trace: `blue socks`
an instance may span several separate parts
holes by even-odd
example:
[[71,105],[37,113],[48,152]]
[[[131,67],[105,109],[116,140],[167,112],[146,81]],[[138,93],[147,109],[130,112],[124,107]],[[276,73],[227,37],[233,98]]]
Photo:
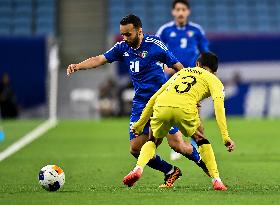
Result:
[[[166,160],[161,159],[159,155],[156,155],[155,158],[151,159],[148,163],[147,165],[151,168],[152,168],[159,171],[163,172],[165,175],[172,170],[173,166],[165,161]],[[136,155],[132,155],[136,158],[137,158],[140,156],[135,154]]]
[[152,168],[160,171],[164,173],[165,174],[167,174],[173,167],[173,166],[165,161],[166,160],[161,159],[159,155],[156,155],[154,159],[151,159],[147,165]]
[[200,161],[201,159],[200,155],[197,150],[195,146],[193,145],[192,144],[193,148],[193,153],[192,151],[191,155],[184,155],[185,157],[192,161],[196,162],[196,163]]
[[193,147],[195,147],[198,151],[198,146],[196,142],[192,137],[190,141],[191,145],[193,145]]

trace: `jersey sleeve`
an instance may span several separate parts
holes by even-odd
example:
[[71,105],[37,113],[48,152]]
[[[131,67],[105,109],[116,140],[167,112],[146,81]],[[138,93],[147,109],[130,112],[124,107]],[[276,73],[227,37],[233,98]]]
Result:
[[213,80],[209,80],[209,87],[213,101],[214,101],[214,105],[216,120],[222,136],[223,140],[224,144],[225,143],[230,140],[230,139],[227,127],[225,111],[224,104],[224,87],[222,83],[217,79],[211,79]]
[[175,64],[178,62],[179,62],[175,56],[174,56],[172,52],[168,50],[168,49],[164,43],[160,41],[160,43],[158,47],[159,47],[160,53],[159,57],[159,61],[165,64],[169,67],[171,68]]
[[158,31],[157,31],[155,35],[159,37],[162,42],[166,44],[165,29],[164,31],[163,27],[160,27]]
[[199,48],[200,53],[209,52],[209,43],[207,39],[203,30],[201,30],[203,29],[199,30],[198,35],[198,50]]
[[104,53],[104,55],[108,62],[111,63],[115,61],[121,61],[122,57],[122,53],[121,42],[117,42],[111,49]]
[[212,76],[208,78],[208,83],[210,92],[213,99],[213,100],[217,98],[220,98],[224,100],[224,87],[220,80],[219,81],[216,77],[212,77]]

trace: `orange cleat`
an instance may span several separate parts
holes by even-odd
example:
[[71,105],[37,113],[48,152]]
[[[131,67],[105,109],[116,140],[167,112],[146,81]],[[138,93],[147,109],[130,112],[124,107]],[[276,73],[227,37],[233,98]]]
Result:
[[212,182],[213,188],[214,190],[218,190],[225,191],[227,190],[227,187],[224,185],[222,181],[215,180]]
[[138,169],[135,169],[132,171],[127,175],[123,178],[123,183],[129,187],[132,187],[135,183],[137,181],[141,178],[142,172],[141,168],[136,168]]
[[179,179],[180,176],[182,176],[182,174],[181,170],[177,167],[175,165],[174,170],[171,174],[166,175],[164,181],[165,181],[164,184],[162,184],[158,187],[163,188],[172,188],[176,180]]

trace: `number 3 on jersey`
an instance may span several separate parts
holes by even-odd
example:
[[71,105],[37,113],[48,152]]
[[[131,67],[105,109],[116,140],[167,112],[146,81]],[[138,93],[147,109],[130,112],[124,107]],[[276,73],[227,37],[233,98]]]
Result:
[[187,38],[181,38],[180,43],[180,47],[182,48],[186,48],[187,46]]
[[134,61],[130,61],[130,68],[131,72],[139,72],[139,61],[135,61],[134,63]]
[[193,76],[185,76],[187,77],[182,77],[181,85],[175,85],[175,87],[174,87],[177,93],[184,93],[189,91],[193,85],[195,85],[197,81],[195,77]]

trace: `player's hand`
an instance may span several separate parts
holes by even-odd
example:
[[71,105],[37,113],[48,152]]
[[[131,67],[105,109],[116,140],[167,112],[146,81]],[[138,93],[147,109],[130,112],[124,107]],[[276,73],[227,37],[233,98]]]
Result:
[[131,128],[130,131],[136,136],[134,137],[138,137],[140,135],[134,130],[136,129]]
[[234,151],[235,147],[235,144],[233,140],[230,139],[225,142],[225,146],[227,147],[227,151],[230,152]]
[[67,69],[67,75],[69,76],[73,73],[79,70],[78,64],[70,64]]
[[135,123],[131,126],[131,129],[130,129],[133,134],[137,137],[143,132],[144,126],[143,126],[137,122]]

